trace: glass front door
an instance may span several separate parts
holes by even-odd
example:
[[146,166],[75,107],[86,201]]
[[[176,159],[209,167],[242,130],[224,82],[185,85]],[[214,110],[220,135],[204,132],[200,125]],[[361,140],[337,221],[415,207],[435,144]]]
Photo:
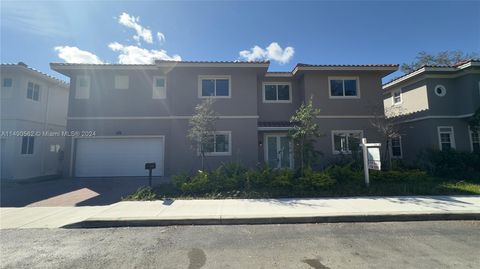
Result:
[[287,135],[266,135],[266,145],[265,154],[266,160],[268,164],[271,168],[293,168],[293,163],[292,144]]

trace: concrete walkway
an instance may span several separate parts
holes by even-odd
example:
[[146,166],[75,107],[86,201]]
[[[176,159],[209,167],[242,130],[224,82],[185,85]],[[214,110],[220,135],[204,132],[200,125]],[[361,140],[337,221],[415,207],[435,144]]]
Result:
[[480,219],[480,196],[419,196],[417,197],[370,197],[315,199],[241,199],[219,200],[177,200],[137,202],[119,202],[108,206],[60,207],[40,207],[0,208],[0,229],[20,228],[100,227],[131,226],[176,225],[205,224],[244,224],[332,222],[374,221],[431,220],[460,219],[465,220]]

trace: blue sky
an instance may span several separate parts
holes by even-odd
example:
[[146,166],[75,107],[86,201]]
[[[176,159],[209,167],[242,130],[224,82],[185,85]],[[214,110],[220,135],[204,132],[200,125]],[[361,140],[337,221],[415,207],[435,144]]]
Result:
[[62,76],[49,69],[49,62],[80,61],[118,63],[143,62],[151,56],[167,59],[204,60],[271,59],[270,71],[290,71],[296,63],[335,64],[400,63],[412,61],[416,53],[423,50],[434,53],[445,50],[461,50],[467,52],[480,52],[480,2],[414,1],[359,1],[347,2],[306,1],[218,2],[86,1],[43,2],[2,1],[1,14],[1,63],[24,62],[37,69],[56,76]]

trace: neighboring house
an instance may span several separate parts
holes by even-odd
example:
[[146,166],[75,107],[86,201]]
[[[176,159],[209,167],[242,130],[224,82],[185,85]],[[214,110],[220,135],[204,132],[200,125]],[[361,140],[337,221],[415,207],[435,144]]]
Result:
[[318,139],[317,148],[323,152],[325,160],[343,154],[349,154],[353,144],[358,144],[361,137],[366,137],[372,142],[379,142],[379,135],[371,126],[370,121],[375,113],[383,113],[381,79],[397,69],[398,65],[312,65],[298,64],[292,72],[268,72],[269,62],[187,62],[158,61],[151,65],[91,64],[52,63],[50,68],[71,78],[67,131],[80,131],[83,136],[67,138],[65,153],[65,176],[82,177],[113,176],[147,176],[144,166],[145,162],[157,162],[157,168],[153,172],[154,176],[171,175],[184,171],[191,172],[200,168],[200,159],[187,137],[190,119],[194,113],[194,109],[204,98],[215,97],[214,109],[220,115],[207,159],[208,168],[213,168],[223,163],[237,161],[252,168],[261,162],[267,162],[272,167],[294,167],[293,147],[286,134],[291,127],[289,120],[301,103],[312,97],[315,106],[322,110],[318,121],[325,136]]
[[467,121],[480,107],[480,61],[471,60],[452,66],[424,66],[410,73],[395,79],[383,85],[385,114],[394,117],[398,125],[401,136],[392,141],[392,156],[411,162],[415,161],[420,150],[430,148],[443,150],[454,149],[461,151],[480,151],[479,133],[471,131]]
[[62,166],[61,161],[65,138],[61,133],[65,131],[68,100],[68,92],[69,86],[64,82],[40,72],[21,62],[17,64],[2,64],[0,69],[1,85],[1,120],[0,124],[1,136],[1,179],[22,179],[45,176],[58,175],[62,173]]

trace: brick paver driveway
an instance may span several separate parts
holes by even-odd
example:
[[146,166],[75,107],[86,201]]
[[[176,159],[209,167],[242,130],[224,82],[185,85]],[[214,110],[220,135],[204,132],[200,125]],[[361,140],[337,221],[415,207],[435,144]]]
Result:
[[[10,182],[1,185],[0,206],[5,207],[42,206],[82,206],[105,205],[111,204],[120,201],[122,196],[126,196],[142,186],[148,185],[148,178],[142,177],[136,178],[79,178],[59,179],[44,181],[14,183]],[[163,178],[155,178],[153,181],[154,185],[167,180]]]

